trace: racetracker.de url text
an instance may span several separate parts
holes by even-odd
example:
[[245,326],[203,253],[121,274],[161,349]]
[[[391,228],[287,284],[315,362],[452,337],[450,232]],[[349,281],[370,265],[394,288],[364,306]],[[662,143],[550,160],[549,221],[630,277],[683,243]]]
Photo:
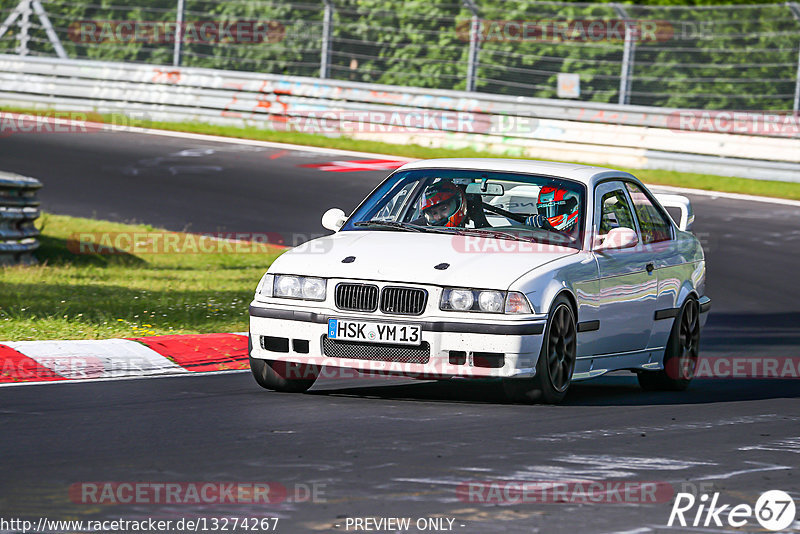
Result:
[[14,531],[23,534],[39,532],[70,532],[119,533],[136,532],[159,533],[209,532],[276,532],[279,518],[267,517],[204,517],[164,520],[149,518],[132,520],[119,518],[111,520],[65,520],[42,517],[34,520],[15,518],[0,518],[0,532]]

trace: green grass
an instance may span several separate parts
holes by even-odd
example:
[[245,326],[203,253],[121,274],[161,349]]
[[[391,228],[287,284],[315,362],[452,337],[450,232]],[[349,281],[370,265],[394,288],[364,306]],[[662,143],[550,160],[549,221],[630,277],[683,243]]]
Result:
[[150,232],[158,230],[146,225],[131,225],[45,214],[36,222],[42,231],[40,249],[35,253],[41,264],[33,266],[0,267],[0,340],[10,341],[56,339],[95,339],[149,335],[246,331],[248,327],[248,306],[259,279],[280,251],[265,246],[255,252],[233,254],[229,252],[205,254],[176,253],[166,254],[145,253],[105,255],[73,253],[68,246],[69,237],[76,232]]
[[[197,123],[132,120],[121,115],[100,115],[104,122],[152,128],[285,143],[401,156],[420,159],[450,157],[516,157],[492,152],[474,150],[470,148],[433,148],[414,145],[398,145],[375,141],[357,140],[345,137],[331,137],[300,132],[267,130],[254,127],[236,127]],[[713,191],[737,193],[800,200],[800,183],[773,181],[659,170],[634,169],[618,167],[635,175],[648,184],[668,185]],[[45,114],[54,112],[50,110],[30,110],[14,108],[0,108],[5,111]]]

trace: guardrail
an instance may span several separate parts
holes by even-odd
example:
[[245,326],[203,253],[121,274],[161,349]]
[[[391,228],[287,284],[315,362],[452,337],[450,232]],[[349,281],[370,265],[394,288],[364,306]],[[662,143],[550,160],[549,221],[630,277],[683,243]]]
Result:
[[34,226],[34,222],[39,216],[37,192],[42,186],[41,182],[33,178],[10,173],[0,172],[0,265],[25,264],[37,263],[32,253],[39,247],[38,239],[39,230]]
[[154,2],[55,0],[5,0],[0,6],[0,50],[22,56],[41,56],[215,68],[444,89],[462,88],[483,93],[575,99],[636,105],[736,109],[775,109],[800,111],[800,67],[797,44],[800,37],[800,5],[796,2],[764,3],[698,2],[705,5],[667,5],[663,2],[637,3],[510,0],[503,1],[479,0],[412,2],[386,0],[367,9],[361,0],[219,2],[206,0],[161,0]]
[[0,104],[122,114],[164,121],[193,121],[302,131],[435,147],[472,147],[502,154],[640,168],[654,168],[772,180],[800,181],[800,129],[797,115],[741,115],[744,128],[735,128],[733,112],[722,126],[716,112],[555,100],[402,87],[219,70],[0,55]]

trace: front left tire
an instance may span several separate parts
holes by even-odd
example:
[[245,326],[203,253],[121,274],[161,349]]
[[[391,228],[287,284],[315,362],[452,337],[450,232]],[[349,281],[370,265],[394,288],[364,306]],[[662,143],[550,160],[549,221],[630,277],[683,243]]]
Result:
[[540,354],[536,366],[536,373],[534,377],[521,379],[515,378],[505,379],[503,383],[506,395],[511,400],[517,402],[530,402],[539,401],[549,404],[557,404],[563,400],[571,383],[577,352],[577,329],[574,311],[566,297],[561,296],[556,299],[551,307]]

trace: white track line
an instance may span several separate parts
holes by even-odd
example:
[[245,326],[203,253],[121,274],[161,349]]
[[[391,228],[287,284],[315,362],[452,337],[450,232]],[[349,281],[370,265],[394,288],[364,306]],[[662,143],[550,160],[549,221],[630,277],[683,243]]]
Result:
[[47,122],[57,124],[77,125],[90,129],[103,130],[121,133],[135,133],[204,141],[282,149],[314,153],[363,157],[374,159],[386,158],[401,161],[415,161],[419,159],[393,155],[384,155],[372,153],[339,149],[309,146],[232,137],[139,127],[105,123],[99,123],[91,121],[79,121],[43,115],[32,115],[11,112],[4,115],[31,117],[37,122]]
[[[0,383],[0,387],[65,383],[81,383],[116,380],[127,380],[145,378],[159,378],[243,372],[249,372],[249,369],[235,369],[215,371],[192,371],[181,366],[155,350],[135,340],[116,338],[101,340],[55,340],[8,342],[0,343],[17,351],[52,372],[54,376],[62,377],[66,380],[21,380],[14,382]],[[248,333],[235,333],[240,336]]]
[[[248,145],[316,153],[345,155],[375,159],[392,159],[400,161],[418,161],[418,158],[410,158],[388,154],[363,152],[298,145],[286,143],[271,142],[219,136],[154,129],[130,127],[124,130],[149,135],[159,135],[171,137],[227,143]],[[768,197],[694,189],[688,188],[647,184],[652,188],[661,189],[672,192],[703,196],[772,203],[800,207],[800,201]],[[109,130],[114,130],[113,125],[97,125]]]
[[27,386],[36,386],[73,384],[87,384],[99,382],[104,382],[126,380],[155,379],[184,377],[190,377],[239,373],[251,373],[250,369],[233,369],[235,370],[211,371],[200,371],[181,373],[153,375],[97,378],[77,380],[66,379],[64,380],[40,381],[25,381],[0,383],[0,388],[6,387]]
[[[393,159],[399,161],[418,161],[419,159],[394,155],[310,146],[213,135],[138,127],[83,121],[89,127],[116,132],[126,132],[194,140],[263,147],[314,153],[360,157],[372,159]],[[672,192],[711,197],[779,204],[796,207],[800,207],[800,201],[734,193],[720,192],[653,184],[648,184],[649,187]],[[46,119],[56,123],[69,123],[76,122],[68,119],[42,117],[42,121]],[[13,112],[8,115],[18,115]]]
[[[198,140],[272,148],[324,154],[353,156],[374,159],[393,159],[399,161],[415,161],[419,159],[399,156],[321,147],[317,147],[276,142],[202,134],[165,130],[134,127],[126,127],[120,131],[128,132]],[[106,130],[119,131],[121,127],[112,125],[96,125]]]
[[[727,473],[714,475],[714,474],[698,478],[693,478],[693,481],[714,480],[722,480],[731,478],[743,474],[748,474],[758,472],[781,470],[790,470],[794,468],[788,466],[774,465],[770,465],[766,467],[755,468],[735,471]],[[750,464],[755,462],[746,462]]]
[[105,340],[55,340],[8,342],[3,344],[34,360],[44,367],[69,380],[78,380],[186,373],[190,372],[149,347],[132,340],[114,338]]

